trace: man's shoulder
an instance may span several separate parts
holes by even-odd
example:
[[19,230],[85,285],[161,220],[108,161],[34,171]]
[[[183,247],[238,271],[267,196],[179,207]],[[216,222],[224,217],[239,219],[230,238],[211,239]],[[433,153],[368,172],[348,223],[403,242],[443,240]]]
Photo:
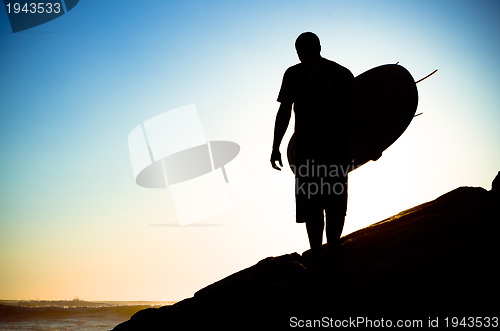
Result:
[[301,80],[301,78],[305,73],[304,67],[302,63],[298,63],[298,64],[291,66],[285,70],[284,77],[283,76],[284,81],[294,81]]
[[303,75],[313,68],[318,68],[319,63],[319,68],[323,67],[322,71],[323,70],[327,70],[335,73],[335,75],[339,75],[343,76],[347,78],[354,78],[350,70],[343,66],[335,62],[325,58],[322,58],[320,62],[313,65],[307,65],[303,63],[300,63],[293,65],[286,69],[285,73],[285,77],[290,78],[300,77],[300,75]]
[[304,66],[302,63],[298,63],[294,65],[293,65],[286,69],[285,74],[293,74],[302,71]]

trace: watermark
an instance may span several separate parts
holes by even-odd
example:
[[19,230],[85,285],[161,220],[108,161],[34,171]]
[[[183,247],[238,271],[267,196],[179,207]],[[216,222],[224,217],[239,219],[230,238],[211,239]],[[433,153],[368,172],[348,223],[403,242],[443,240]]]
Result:
[[337,178],[342,176],[346,178],[348,173],[356,168],[354,161],[346,165],[342,164],[338,164],[332,163],[333,164],[318,163],[313,159],[307,159],[304,164],[296,165],[289,165],[292,169],[293,173],[302,177],[324,177]]
[[399,319],[371,318],[363,316],[343,318],[335,318],[326,316],[316,319],[304,319],[293,316],[289,320],[289,327],[294,328],[437,328],[441,327],[450,328],[455,328],[459,327],[466,328],[474,327],[489,328],[497,328],[499,325],[499,316],[477,316],[455,317],[431,317],[416,319]]
[[5,7],[11,27],[13,33],[19,32],[48,22],[63,15],[72,9],[78,4],[79,0],[53,0],[49,1],[23,0],[4,0]]
[[299,179],[296,180],[295,189],[296,194],[306,196],[309,200],[312,196],[323,195],[344,195],[347,191],[347,182],[332,182],[327,180],[323,178],[319,178],[318,180],[313,182],[309,181],[303,181]]
[[349,164],[333,164],[318,163],[313,159],[307,159],[304,164],[296,165],[291,165],[292,171],[296,174],[295,189],[296,194],[306,196],[309,200],[312,196],[321,195],[344,195],[347,191],[347,179],[348,173],[356,168],[354,161]]
[[216,215],[233,207],[243,199],[245,192],[244,170],[239,144],[231,141],[217,141],[207,140],[195,104],[191,104],[164,112],[146,120],[137,126],[129,133],[128,142],[131,166],[137,184],[142,187],[149,188],[167,188],[174,203],[178,224],[183,225],[192,224]]
[[296,317],[291,317],[289,321],[289,326],[293,328],[387,328],[398,327],[402,328],[409,327],[419,328],[424,327],[424,321],[420,319],[400,319],[396,320],[380,318],[378,319],[373,319],[366,317],[351,317],[343,319],[338,319],[324,316],[320,319],[300,319]]

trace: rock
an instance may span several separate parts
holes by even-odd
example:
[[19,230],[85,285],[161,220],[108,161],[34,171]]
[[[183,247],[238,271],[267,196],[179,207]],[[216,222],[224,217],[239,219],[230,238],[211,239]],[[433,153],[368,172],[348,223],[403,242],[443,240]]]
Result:
[[[496,301],[499,296],[497,259],[498,245],[498,214],[497,201],[483,188],[461,187],[431,201],[407,210],[342,238],[336,266],[321,272],[313,272],[308,269],[308,250],[301,255],[296,253],[264,259],[255,265],[225,278],[200,290],[192,297],[170,306],[140,311],[129,320],[117,326],[114,330],[155,330],[203,327],[208,328],[226,326],[236,329],[257,328],[288,328],[292,317],[307,319],[327,317],[344,318],[362,316],[384,318],[419,318],[425,321],[432,316],[497,316]],[[497,192],[499,179],[495,179],[492,191]]]
[[491,192],[497,195],[500,195],[500,171],[499,171],[496,176],[492,183],[492,185]]
[[255,265],[251,267],[238,272],[202,289],[195,293],[194,298],[207,303],[216,302],[246,295],[252,295],[263,287],[269,284],[279,284],[304,275],[306,271],[305,267],[301,263],[301,256],[296,253],[285,255],[278,257],[269,257],[259,262]]

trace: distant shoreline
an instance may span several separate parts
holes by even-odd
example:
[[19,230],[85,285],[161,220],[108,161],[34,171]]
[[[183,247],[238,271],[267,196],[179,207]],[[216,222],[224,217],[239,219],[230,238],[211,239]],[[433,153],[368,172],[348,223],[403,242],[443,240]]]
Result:
[[116,300],[82,300],[78,299],[68,300],[42,300],[38,299],[30,300],[4,299],[0,299],[0,305],[8,305],[37,308],[38,307],[90,307],[135,306],[157,306],[172,305],[179,301],[172,300],[168,301],[131,300],[122,300],[124,301]]

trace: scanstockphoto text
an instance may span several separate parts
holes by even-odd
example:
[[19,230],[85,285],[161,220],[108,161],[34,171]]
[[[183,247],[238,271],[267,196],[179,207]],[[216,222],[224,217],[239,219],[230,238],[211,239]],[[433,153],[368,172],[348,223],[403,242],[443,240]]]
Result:
[[313,159],[307,159],[304,164],[296,165],[290,165],[297,178],[295,185],[296,194],[306,195],[309,198],[316,195],[344,195],[347,189],[347,177],[349,172],[356,168],[354,161],[349,164],[330,164],[318,163]]
[[293,316],[289,320],[289,326],[292,328],[378,328],[405,327],[420,328],[425,326],[424,321],[420,319],[400,319],[396,320],[380,318],[376,319],[372,319],[364,316],[343,318],[340,319],[326,316],[319,319],[303,319]]
[[398,319],[376,318],[371,318],[364,316],[341,318],[337,318],[325,316],[317,319],[305,319],[294,316],[289,317],[289,327],[294,328],[498,328],[499,324],[499,316],[465,316],[459,317],[455,316],[439,317],[432,317],[412,319]]

